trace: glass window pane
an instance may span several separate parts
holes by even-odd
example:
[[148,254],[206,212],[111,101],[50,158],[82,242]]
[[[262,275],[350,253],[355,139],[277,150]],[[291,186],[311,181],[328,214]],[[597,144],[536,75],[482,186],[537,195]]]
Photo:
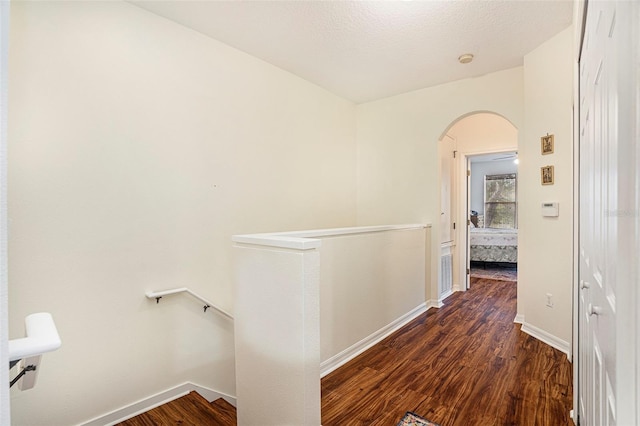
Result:
[[516,174],[504,174],[502,175],[489,175],[485,176],[485,227],[492,228],[515,228],[517,223],[516,220],[517,209],[516,198]]
[[516,202],[516,180],[515,175],[509,174],[511,175],[489,175],[485,177],[485,202]]
[[516,208],[516,203],[487,203],[485,206],[485,227],[494,228],[515,228]]

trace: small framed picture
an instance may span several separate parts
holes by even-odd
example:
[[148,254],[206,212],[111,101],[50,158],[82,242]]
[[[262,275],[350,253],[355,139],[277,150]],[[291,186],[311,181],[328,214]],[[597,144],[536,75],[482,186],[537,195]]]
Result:
[[552,154],[554,151],[554,136],[552,133],[551,135],[547,134],[546,136],[542,136],[541,139],[541,151],[542,155]]
[[550,165],[551,166],[546,166],[541,168],[541,184],[544,185],[553,185],[554,183],[554,166]]

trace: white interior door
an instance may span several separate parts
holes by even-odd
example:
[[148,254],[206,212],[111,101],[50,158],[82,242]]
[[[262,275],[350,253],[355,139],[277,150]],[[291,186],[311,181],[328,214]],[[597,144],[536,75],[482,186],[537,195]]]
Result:
[[580,394],[579,399],[581,424],[588,425],[615,424],[616,374],[616,364],[610,353],[615,350],[615,277],[608,251],[616,241],[615,221],[608,218],[607,211],[617,203],[617,168],[616,164],[617,140],[611,129],[615,124],[613,114],[616,108],[615,83],[610,80],[616,76],[615,59],[608,49],[610,42],[615,36],[615,6],[611,4],[601,4],[593,2],[588,10],[584,45],[581,58],[580,77],[581,106],[580,119],[581,180],[580,215],[580,288],[579,309],[581,346],[580,351]]
[[637,285],[637,255],[634,251],[638,238],[638,195],[635,188],[638,174],[636,160],[636,129],[630,112],[637,103],[637,67],[631,66],[638,58],[637,41],[632,43],[630,17],[637,6],[630,2],[589,1],[580,64],[580,182],[578,323],[578,401],[579,421],[581,425],[615,425],[638,424],[635,376],[637,360],[635,343],[638,337],[633,331],[635,314],[628,307],[637,297],[634,289]]
[[445,137],[439,142],[441,185],[440,191],[441,197],[440,204],[441,210],[440,221],[440,269],[438,283],[438,300],[441,300],[451,294],[454,281],[455,281],[455,231],[456,227],[455,218],[455,208],[453,202],[455,198],[454,172],[455,168],[455,139],[446,134]]
[[441,244],[452,243],[455,237],[453,224],[454,222],[454,210],[452,205],[454,186],[454,155],[455,148],[454,139],[446,135],[440,142],[441,186],[441,233],[440,240]]
[[457,177],[456,182],[456,196],[457,200],[456,205],[458,227],[456,253],[457,260],[456,264],[458,273],[457,277],[460,286],[459,290],[466,291],[469,287],[469,268],[470,264],[469,247],[469,229],[470,185],[468,171],[470,167],[470,158],[468,154],[464,153],[458,153],[457,157],[456,172]]
[[470,233],[471,225],[469,220],[471,200],[471,161],[469,157],[465,157],[464,160],[465,180],[466,184],[465,197],[465,209],[466,219],[463,224],[465,231],[465,242],[463,250],[465,250],[465,273],[463,281],[466,289],[470,289],[470,268],[471,264],[470,241]]

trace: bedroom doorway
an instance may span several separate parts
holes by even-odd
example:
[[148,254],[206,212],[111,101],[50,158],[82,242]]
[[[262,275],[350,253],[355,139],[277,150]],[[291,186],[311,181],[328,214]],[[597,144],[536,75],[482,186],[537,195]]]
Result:
[[517,232],[518,224],[517,211],[518,173],[518,155],[516,151],[471,155],[468,160],[470,173],[467,186],[470,221],[468,238],[469,244],[468,258],[470,273],[468,278],[482,278],[503,281],[517,282]]
[[[470,287],[471,259],[470,232],[472,221],[481,217],[472,217],[471,210],[484,211],[484,189],[480,196],[483,209],[471,209],[471,164],[484,160],[497,162],[503,160],[512,162],[517,158],[518,142],[518,130],[509,120],[498,114],[490,112],[475,112],[460,117],[452,123],[439,139],[439,150],[441,157],[440,170],[441,174],[440,197],[441,215],[439,281],[439,303],[452,292],[466,290]],[[491,208],[503,211],[510,208],[505,205],[493,204]],[[498,218],[491,216],[491,224],[496,226]],[[451,280],[447,291],[447,278]],[[483,189],[484,179],[480,187]],[[491,160],[491,154],[495,160]]]

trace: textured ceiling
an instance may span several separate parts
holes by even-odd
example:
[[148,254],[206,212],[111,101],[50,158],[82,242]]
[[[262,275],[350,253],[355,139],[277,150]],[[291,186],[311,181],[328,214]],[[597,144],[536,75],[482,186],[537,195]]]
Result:
[[[530,1],[526,0],[338,1],[194,1],[184,0],[162,1],[145,0],[130,2],[144,9],[191,28],[303,78],[347,99],[360,103],[464,78],[472,77],[521,65],[525,54],[570,25],[573,5],[571,0]],[[476,56],[472,63],[464,65],[458,63],[457,58],[464,53],[472,53]]]

